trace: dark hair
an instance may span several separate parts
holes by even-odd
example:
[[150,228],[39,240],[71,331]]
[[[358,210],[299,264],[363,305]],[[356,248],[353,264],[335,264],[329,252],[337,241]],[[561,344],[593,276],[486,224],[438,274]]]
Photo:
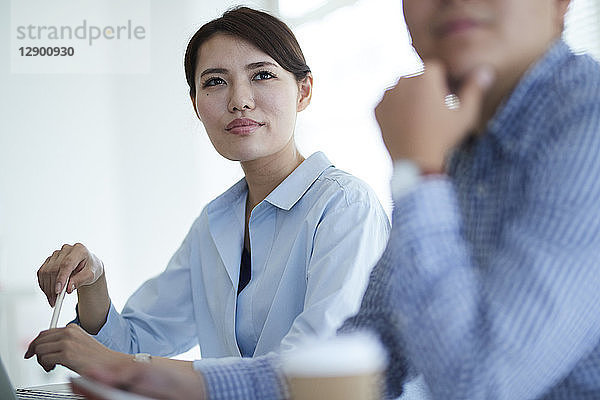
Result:
[[187,47],[184,60],[186,79],[190,89],[190,96],[195,97],[195,78],[198,50],[211,36],[217,33],[229,34],[238,37],[251,43],[274,59],[281,67],[295,75],[297,81],[301,81],[310,73],[310,69],[306,63],[303,53],[293,33],[285,23],[268,13],[245,7],[237,7],[226,11],[222,16],[202,25],[190,40]]

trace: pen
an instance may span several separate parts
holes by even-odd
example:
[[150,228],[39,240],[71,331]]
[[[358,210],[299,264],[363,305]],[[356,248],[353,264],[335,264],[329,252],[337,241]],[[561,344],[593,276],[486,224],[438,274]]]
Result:
[[56,328],[58,321],[58,320],[62,306],[63,300],[65,296],[66,292],[66,284],[65,286],[60,293],[57,298],[52,316],[49,330],[50,329]]

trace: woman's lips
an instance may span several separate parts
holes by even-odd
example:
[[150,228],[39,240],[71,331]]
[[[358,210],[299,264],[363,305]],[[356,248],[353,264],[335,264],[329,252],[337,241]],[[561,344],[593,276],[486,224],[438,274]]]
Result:
[[260,123],[251,119],[247,118],[240,118],[234,120],[228,124],[224,129],[230,133],[240,135],[249,134],[253,132],[264,125],[264,123]]

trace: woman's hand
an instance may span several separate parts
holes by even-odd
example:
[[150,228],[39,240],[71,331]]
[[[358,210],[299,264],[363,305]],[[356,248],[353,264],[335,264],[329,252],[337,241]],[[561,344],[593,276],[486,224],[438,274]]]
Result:
[[90,285],[97,281],[104,271],[102,262],[82,244],[78,243],[74,245],[64,244],[61,249],[53,252],[51,256],[47,258],[37,273],[39,286],[46,296],[50,305],[54,306],[58,295],[66,285],[68,294],[81,286]]
[[445,103],[445,98],[450,92],[447,82],[447,75],[444,66],[437,62],[426,62],[424,74],[400,79],[395,87],[386,91],[383,98],[374,111],[381,130],[383,139],[389,153],[394,160],[403,159],[413,161],[422,171],[433,172],[442,172],[444,168],[444,161],[448,151],[458,144],[468,133],[474,129],[479,119],[484,93],[493,81],[492,71],[487,68],[480,68],[468,77],[459,89],[457,94],[461,105],[456,108],[448,107]]
[[66,327],[47,330],[43,331],[31,342],[27,351],[24,357],[27,359],[35,355],[39,364],[47,371],[53,370],[58,363],[76,372],[99,365],[103,366],[119,360],[126,360],[131,362],[133,356],[113,351],[109,349],[100,343],[88,334],[76,324],[70,324]]
[[[109,365],[99,366],[82,372],[83,376],[113,387],[157,399],[197,399],[201,400],[207,398],[203,379],[201,374],[197,372],[192,368],[173,368],[168,365],[138,363],[130,361],[120,361]],[[86,394],[85,389],[79,387],[73,382],[73,389],[75,393]]]

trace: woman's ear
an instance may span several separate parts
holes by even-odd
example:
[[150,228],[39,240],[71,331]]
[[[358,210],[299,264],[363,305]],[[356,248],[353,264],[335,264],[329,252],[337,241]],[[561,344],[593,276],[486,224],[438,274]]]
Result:
[[190,98],[195,112],[199,120],[202,121],[202,119],[201,119],[196,106],[195,97],[191,94],[190,93]]
[[302,80],[298,82],[298,89],[299,89],[298,93],[297,112],[303,111],[310,104],[312,96],[313,77],[311,73],[308,73],[306,77]]

